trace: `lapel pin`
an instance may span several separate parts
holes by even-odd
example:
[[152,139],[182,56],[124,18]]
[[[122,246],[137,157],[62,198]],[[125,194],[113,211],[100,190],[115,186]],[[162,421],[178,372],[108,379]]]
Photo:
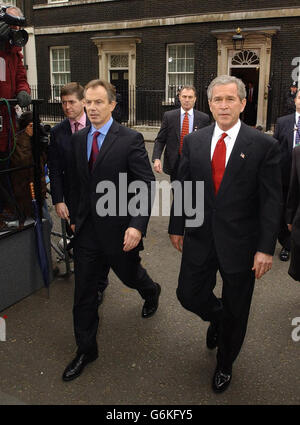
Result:
[[246,159],[244,158],[246,157],[244,153],[241,153],[240,156],[242,159]]

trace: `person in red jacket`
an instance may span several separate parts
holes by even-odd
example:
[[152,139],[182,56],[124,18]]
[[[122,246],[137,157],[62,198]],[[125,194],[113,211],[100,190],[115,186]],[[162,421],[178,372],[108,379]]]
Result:
[[[19,30],[19,27],[12,26],[3,21],[0,21],[0,96],[1,100],[0,105],[0,171],[9,168],[9,161],[14,144],[12,124],[15,130],[16,123],[14,106],[11,109],[12,126],[10,119],[7,103],[2,99],[17,99],[19,106],[23,107],[27,106],[31,103],[30,88],[27,79],[26,70],[23,63],[23,56],[21,51],[21,47],[15,46],[11,36],[13,30]],[[12,207],[12,198],[10,195],[10,186],[7,174],[0,174],[0,212],[5,206]],[[5,9],[6,14],[15,17],[23,17],[21,10],[16,7],[12,6]]]

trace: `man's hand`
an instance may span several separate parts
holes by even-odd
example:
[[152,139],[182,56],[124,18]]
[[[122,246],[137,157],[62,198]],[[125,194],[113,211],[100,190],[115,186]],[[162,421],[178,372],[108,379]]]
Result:
[[69,218],[69,211],[65,203],[62,202],[60,203],[55,204],[55,210],[57,215],[62,219],[64,219],[68,220]]
[[292,224],[287,224],[288,229],[291,233],[292,229]]
[[260,279],[264,274],[270,270],[272,266],[272,262],[273,258],[272,255],[267,254],[260,252],[256,252],[254,259],[254,263],[252,268],[255,272],[255,277],[256,279]]
[[181,252],[182,252],[183,242],[183,236],[181,235],[169,235],[171,242],[175,249],[176,249]]
[[73,233],[75,234],[75,224],[71,224],[70,227]]
[[141,231],[138,230],[132,227],[128,227],[126,231],[124,236],[123,251],[127,252],[133,249],[137,246],[141,239],[142,235]]
[[157,158],[154,162],[154,170],[158,173],[162,173],[162,164],[160,160],[158,159]]

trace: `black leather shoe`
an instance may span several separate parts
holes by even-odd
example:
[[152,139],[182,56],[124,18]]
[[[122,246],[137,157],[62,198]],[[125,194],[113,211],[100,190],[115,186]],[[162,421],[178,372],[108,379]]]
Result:
[[63,381],[70,381],[80,376],[84,369],[87,364],[97,359],[98,355],[99,354],[96,353],[92,354],[78,354],[73,360],[66,368],[64,372],[62,377]]
[[217,367],[214,374],[213,378],[212,387],[214,392],[217,393],[221,393],[225,391],[228,387],[230,384],[232,376],[232,373],[228,374],[228,373],[221,372],[223,371]]
[[159,284],[157,283],[155,283],[156,287],[156,294],[153,296],[145,300],[145,302],[142,309],[142,317],[144,318],[148,318],[154,315],[158,307],[159,302],[159,298],[161,290],[161,288]]
[[282,249],[279,256],[280,260],[285,262],[289,260],[290,256],[290,251],[288,249],[284,248],[282,248]]
[[218,330],[219,326],[218,323],[211,322],[207,330],[206,341],[207,348],[212,350],[213,349],[217,347],[218,343]]

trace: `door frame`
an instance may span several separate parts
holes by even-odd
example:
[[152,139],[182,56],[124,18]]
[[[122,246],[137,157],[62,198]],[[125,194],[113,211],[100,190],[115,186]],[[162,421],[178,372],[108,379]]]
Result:
[[[267,27],[263,28],[248,28],[242,29],[242,34],[245,40],[243,50],[255,50],[259,51],[260,63],[260,69],[258,93],[257,114],[257,125],[261,125],[266,130],[268,105],[268,87],[270,76],[272,42],[272,36],[280,30],[280,27]],[[232,36],[236,34],[236,30],[215,30],[210,32],[217,38],[218,64],[217,75],[230,74],[229,61],[230,53],[234,50],[233,45]]]
[[[110,55],[128,54],[128,87],[129,93],[135,92],[136,82],[136,45],[142,41],[137,37],[122,36],[102,37],[101,36],[92,38],[93,43],[97,46],[98,51],[99,75],[98,77],[109,81],[110,65]],[[129,125],[135,122],[135,100],[130,99],[128,95],[128,102],[129,116],[128,121]]]

